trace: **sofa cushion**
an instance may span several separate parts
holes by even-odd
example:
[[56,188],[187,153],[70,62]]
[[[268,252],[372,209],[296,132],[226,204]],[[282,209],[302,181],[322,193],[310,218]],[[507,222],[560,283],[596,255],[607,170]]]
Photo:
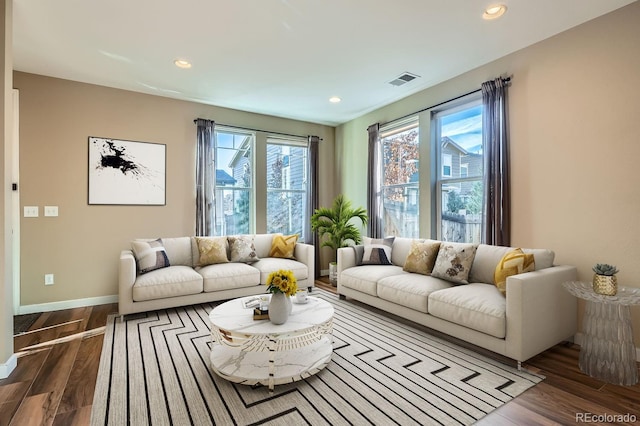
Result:
[[475,255],[477,245],[469,243],[442,242],[440,246],[437,258],[432,272],[432,276],[444,279],[457,284],[469,284],[468,277]]
[[411,249],[406,258],[403,269],[408,272],[414,272],[419,274],[428,275],[432,272],[439,250],[441,242],[432,240],[421,242],[415,239],[412,243]]
[[162,242],[165,248],[170,264],[174,266],[178,265],[193,266],[193,260],[191,248],[191,237],[175,237],[173,238],[162,238]]
[[416,239],[404,237],[395,237],[393,241],[392,252],[392,259],[391,257],[392,264],[399,266],[404,266],[407,258],[411,250],[413,242],[424,242],[424,239]]
[[511,276],[526,272],[530,272],[535,270],[534,255],[524,253],[519,247],[517,249],[510,251],[501,259],[496,268],[494,276],[494,283],[501,293],[506,296],[506,281],[509,276]]
[[195,268],[196,270],[203,278],[203,290],[206,292],[225,290],[238,288],[255,286],[259,285],[260,271],[250,265],[243,263],[224,263]]
[[339,285],[354,289],[355,290],[369,294],[373,296],[377,296],[377,283],[380,279],[396,275],[401,275],[406,276],[410,274],[403,271],[401,267],[393,265],[364,265],[362,266],[348,268],[342,271],[339,277]]
[[169,267],[170,263],[161,239],[155,239],[157,240],[148,241],[136,240],[130,243],[136,260],[137,269],[139,274],[144,274],[154,270]]
[[252,263],[258,261],[259,259],[256,252],[254,241],[254,237],[246,235],[244,236],[229,236],[228,238],[230,255],[230,261],[233,262]]
[[298,239],[298,234],[292,235],[277,235],[273,236],[271,247],[269,253],[269,257],[273,257],[290,259],[294,259],[294,252],[296,243]]
[[432,292],[443,289],[452,287],[453,284],[441,279],[431,277],[413,273],[408,274],[395,275],[380,279],[377,285],[377,293],[380,298],[424,313],[428,313],[428,297]]
[[228,262],[227,251],[228,246],[227,237],[195,237],[197,244],[199,256],[198,266],[203,266]]
[[274,234],[258,234],[254,235],[254,244],[256,249],[256,253],[259,258],[264,258],[269,257],[269,252],[270,252],[273,239],[274,236],[283,234],[276,233]]
[[462,286],[455,286],[451,288],[435,291],[429,295],[428,308],[428,314],[499,338],[504,338],[506,334],[506,300],[493,284],[473,283]]
[[[471,270],[469,276],[469,282],[484,283],[493,283],[495,271],[497,266],[500,261],[506,254],[514,249],[513,247],[497,246],[480,244],[477,249]],[[535,270],[544,269],[553,266],[554,257],[555,255],[553,251],[546,249],[528,249],[524,248],[522,252],[533,254],[535,262]]]
[[133,301],[137,302],[165,298],[201,293],[203,290],[203,277],[199,274],[191,267],[179,265],[157,270],[138,276],[132,289]]
[[307,265],[296,260],[290,259],[276,258],[269,257],[263,258],[251,265],[251,266],[260,272],[259,280],[260,284],[265,284],[270,273],[283,269],[284,270],[291,270],[298,281],[307,279],[309,274]]

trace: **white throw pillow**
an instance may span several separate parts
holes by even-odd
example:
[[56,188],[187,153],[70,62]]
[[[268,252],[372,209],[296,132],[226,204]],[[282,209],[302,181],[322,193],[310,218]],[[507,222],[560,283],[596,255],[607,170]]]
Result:
[[468,277],[475,255],[477,249],[477,245],[466,243],[442,242],[436,260],[431,276],[440,278],[456,284],[468,284]]

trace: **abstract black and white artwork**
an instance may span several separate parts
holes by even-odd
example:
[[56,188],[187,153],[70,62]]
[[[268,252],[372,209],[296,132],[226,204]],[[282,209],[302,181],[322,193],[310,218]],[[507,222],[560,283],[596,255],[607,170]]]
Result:
[[166,205],[166,145],[162,144],[93,137],[89,137],[89,159],[88,176],[89,180],[88,203],[93,205]]

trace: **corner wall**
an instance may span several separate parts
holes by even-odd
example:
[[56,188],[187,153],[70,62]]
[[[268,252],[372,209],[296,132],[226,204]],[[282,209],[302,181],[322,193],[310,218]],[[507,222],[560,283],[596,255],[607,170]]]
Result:
[[[121,250],[128,248],[133,238],[187,236],[195,233],[195,151],[196,127],[192,120],[199,117],[214,120],[218,123],[300,135],[317,135],[324,140],[320,143],[320,203],[328,203],[334,196],[333,164],[334,127],[261,115],[19,72],[14,72],[15,86],[20,91],[20,148],[21,206],[39,206],[40,216],[36,218],[21,218],[21,304],[25,312],[49,307],[60,308],[69,306],[69,301],[78,300],[82,303],[106,301],[117,293],[118,258]],[[88,205],[88,136],[167,144],[167,175],[166,206],[108,206]],[[59,206],[59,217],[43,217],[44,205]],[[47,272],[55,274],[55,285],[44,286],[44,276]]]
[[[513,75],[509,96],[512,187],[512,246],[550,248],[556,252],[556,263],[577,266],[580,280],[591,282],[591,266],[596,263],[611,263],[620,267],[619,282],[622,286],[639,287],[640,231],[640,188],[637,174],[640,155],[640,58],[638,47],[640,36],[640,1],[627,6],[385,107],[338,127],[336,131],[336,157],[339,161],[338,188],[357,203],[366,205],[366,173],[367,127],[376,122],[385,122],[480,88],[482,82],[503,75]],[[640,346],[640,306],[631,308],[636,346]],[[430,215],[430,207],[423,196],[420,208],[422,215]],[[579,316],[581,321],[585,303],[579,301]],[[425,185],[428,174],[421,170],[421,183]],[[430,237],[428,228],[422,227],[422,237]]]

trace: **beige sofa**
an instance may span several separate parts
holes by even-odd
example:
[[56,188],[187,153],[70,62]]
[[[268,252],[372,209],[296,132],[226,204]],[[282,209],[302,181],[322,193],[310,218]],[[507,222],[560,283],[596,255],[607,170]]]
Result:
[[234,298],[265,293],[266,289],[265,283],[269,274],[280,269],[292,270],[297,279],[299,288],[306,288],[314,285],[314,250],[311,244],[295,243],[294,258],[269,257],[274,234],[255,234],[254,238],[255,252],[260,260],[251,263],[235,262],[220,263],[203,266],[198,266],[200,257],[195,237],[160,238],[170,265],[144,273],[140,273],[133,250],[123,250],[120,255],[119,264],[119,312],[121,316],[134,313]]
[[391,251],[391,265],[356,265],[356,252],[352,247],[338,249],[338,282],[337,291],[341,298],[349,297],[518,361],[518,367],[526,360],[556,344],[573,337],[577,329],[577,301],[560,285],[565,281],[576,280],[576,268],[571,266],[553,266],[554,254],[551,250],[523,250],[534,255],[536,270],[511,276],[506,279],[506,296],[501,293],[493,283],[495,268],[506,253],[513,248],[478,244],[468,278],[469,284],[456,285],[443,279],[402,270],[414,240],[407,238],[394,238]]

